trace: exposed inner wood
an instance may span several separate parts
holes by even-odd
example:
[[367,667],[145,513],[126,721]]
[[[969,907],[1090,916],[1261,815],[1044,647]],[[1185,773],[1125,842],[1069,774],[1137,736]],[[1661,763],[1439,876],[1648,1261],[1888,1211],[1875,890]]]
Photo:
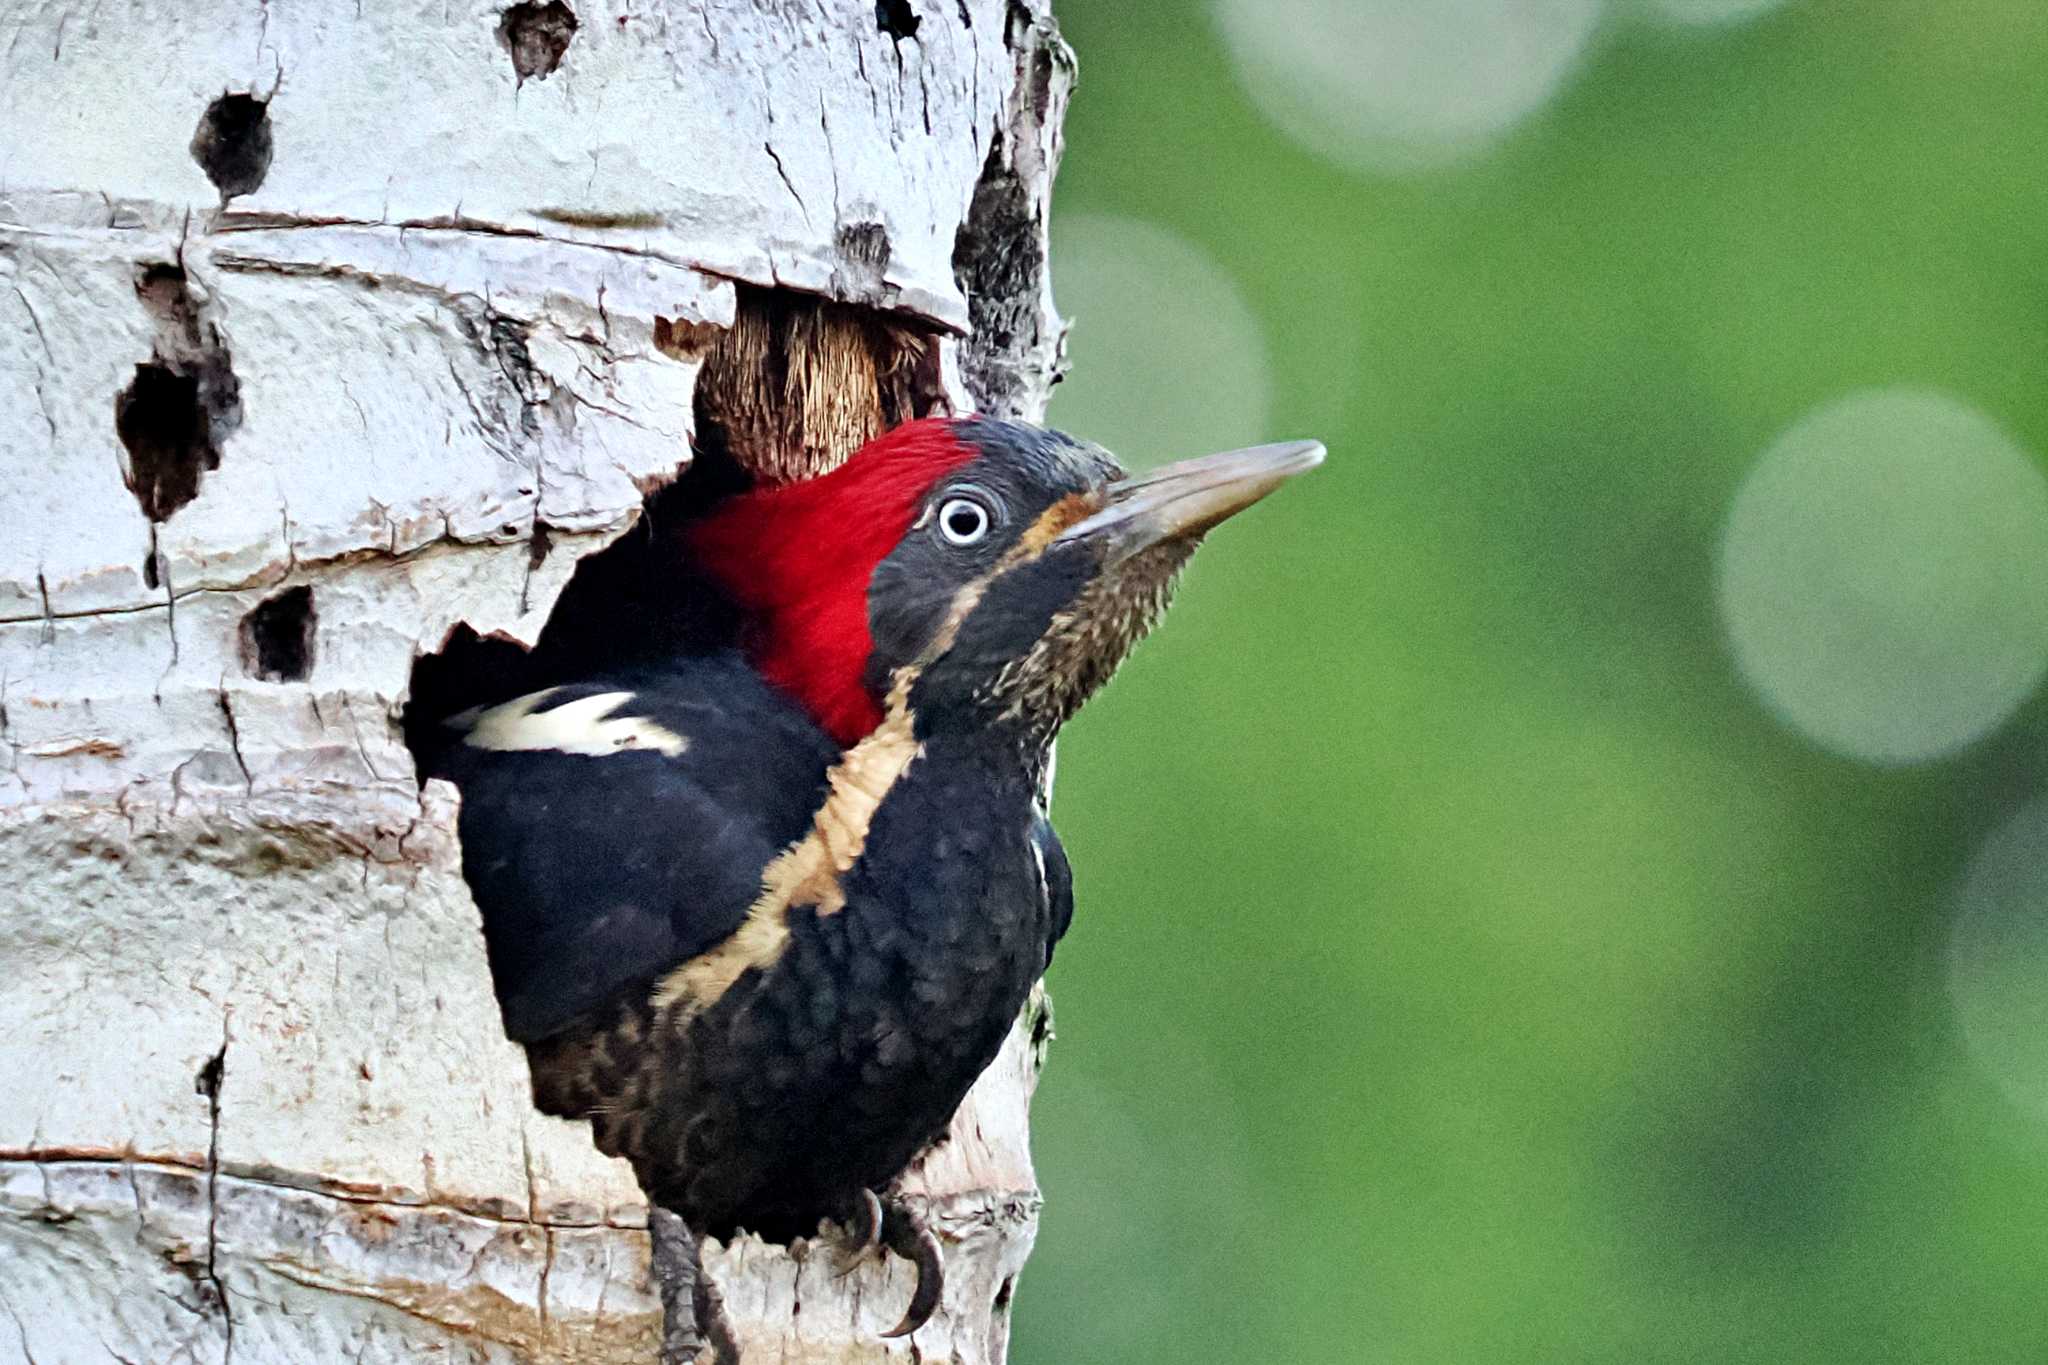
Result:
[[735,322],[706,349],[696,392],[697,439],[700,455],[725,458],[756,478],[782,483],[814,476],[837,466],[864,443],[904,420],[950,410],[939,378],[936,337],[905,320],[865,308],[787,291],[742,287]]

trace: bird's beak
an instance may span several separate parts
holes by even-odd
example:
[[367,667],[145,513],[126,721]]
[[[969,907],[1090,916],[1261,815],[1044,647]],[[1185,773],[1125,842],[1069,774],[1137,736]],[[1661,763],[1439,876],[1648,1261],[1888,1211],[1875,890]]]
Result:
[[1288,479],[1322,463],[1326,450],[1320,442],[1303,440],[1257,446],[1178,462],[1109,484],[1106,506],[1062,532],[1055,544],[1085,540],[1103,546],[1106,567],[1162,542],[1193,538],[1268,495]]

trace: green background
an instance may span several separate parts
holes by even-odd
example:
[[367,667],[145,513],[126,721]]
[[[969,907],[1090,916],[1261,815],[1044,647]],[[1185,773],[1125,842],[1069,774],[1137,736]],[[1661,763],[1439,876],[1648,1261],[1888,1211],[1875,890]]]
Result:
[[[1679,32],[1613,16],[1559,95],[1485,154],[1433,171],[1384,174],[1324,162],[1268,125],[1241,87],[1206,5],[1063,0],[1058,15],[1082,62],[1056,201],[1054,277],[1077,365],[1050,418],[1084,436],[1123,431],[1130,373],[1183,343],[1171,327],[1136,349],[1112,319],[1090,330],[1091,284],[1060,274],[1060,234],[1091,215],[1145,219],[1185,238],[1227,272],[1258,321],[1271,395],[1266,436],[1321,436],[1328,465],[1213,536],[1164,626],[1062,739],[1056,816],[1075,865],[1080,912],[1051,972],[1059,1034],[1034,1112],[1044,1226],[1015,1303],[1018,1362],[2048,1360],[2048,1111],[2021,1102],[1974,1058],[1958,1022],[1948,966],[1959,879],[1986,838],[2048,784],[2048,703],[2037,689],[2010,720],[1953,757],[1885,767],[1832,755],[1776,719],[1738,674],[1714,601],[1716,551],[1736,488],[1774,439],[1817,406],[1872,385],[1936,387],[1985,411],[2027,452],[2048,451],[2048,13],[2040,0],[1798,0],[1746,26]],[[1137,464],[1198,451],[1141,448]]]

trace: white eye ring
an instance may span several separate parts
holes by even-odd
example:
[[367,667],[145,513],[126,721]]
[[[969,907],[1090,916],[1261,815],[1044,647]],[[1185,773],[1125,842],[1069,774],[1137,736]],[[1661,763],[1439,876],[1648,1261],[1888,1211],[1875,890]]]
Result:
[[956,496],[945,500],[938,509],[937,522],[940,533],[947,542],[956,546],[970,546],[983,540],[990,530],[992,519],[988,509],[976,499]]

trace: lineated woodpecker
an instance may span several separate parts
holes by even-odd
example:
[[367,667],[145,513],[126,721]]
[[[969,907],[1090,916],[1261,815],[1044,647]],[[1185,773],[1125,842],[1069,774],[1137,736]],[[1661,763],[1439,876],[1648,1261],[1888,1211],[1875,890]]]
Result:
[[938,1304],[942,1269],[936,1242],[889,1185],[942,1132],[973,1081],[993,1059],[1072,916],[1071,872],[1042,800],[1050,746],[1062,723],[1107,679],[1164,608],[1173,580],[1205,531],[1323,458],[1319,444],[1298,442],[1230,452],[1128,478],[1102,449],[1035,426],[981,419],[925,419],[897,427],[821,478],[733,495],[688,528],[678,568],[728,595],[744,627],[734,643],[580,680],[450,718],[433,770],[459,784],[464,868],[480,907],[508,1033],[528,1048],[540,1108],[591,1122],[598,1147],[630,1160],[653,1204],[657,1268],[669,1321],[665,1359],[688,1358],[708,1332],[731,1354],[694,1239],[744,1229],[786,1240],[830,1219],[917,1261],[920,1279],[896,1336],[917,1330]]

